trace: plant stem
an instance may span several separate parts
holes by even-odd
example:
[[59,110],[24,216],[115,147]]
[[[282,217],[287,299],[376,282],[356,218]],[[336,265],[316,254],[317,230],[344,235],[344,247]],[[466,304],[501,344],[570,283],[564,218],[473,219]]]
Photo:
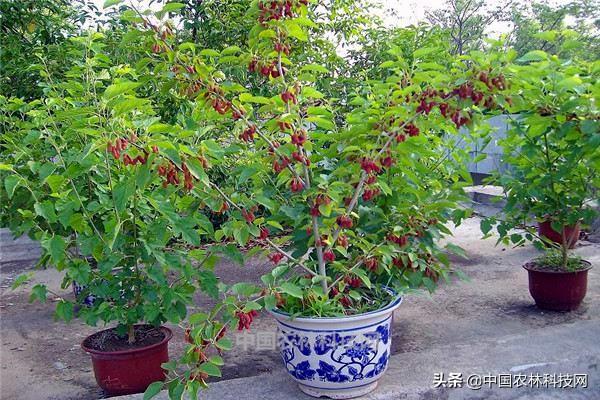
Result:
[[128,343],[131,344],[135,343],[135,328],[133,324],[129,324],[131,325],[128,325]]
[[[273,248],[278,252],[285,256],[286,258],[294,264],[299,266],[312,275],[316,275],[314,271],[305,266],[302,261],[297,259],[277,245],[274,242],[267,238],[265,241]],[[228,196],[215,184],[209,181],[209,186],[216,190],[227,203],[238,210],[242,212],[242,208],[238,205]]]
[[[366,181],[368,174],[363,170],[353,196],[346,210],[346,214],[349,215],[353,210],[357,203],[358,203],[359,197]],[[393,134],[390,134],[388,139],[383,146],[379,151],[376,157],[380,157],[391,145],[395,137]],[[331,242],[327,249],[331,249],[335,244],[338,238],[342,228],[338,226],[333,233]],[[415,120],[419,114],[415,114],[408,119],[398,128],[402,129],[408,124]]]

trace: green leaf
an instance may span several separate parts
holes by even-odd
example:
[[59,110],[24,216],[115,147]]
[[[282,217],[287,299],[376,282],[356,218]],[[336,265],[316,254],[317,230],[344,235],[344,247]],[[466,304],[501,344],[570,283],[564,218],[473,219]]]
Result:
[[103,95],[103,96],[107,101],[121,94],[132,91],[141,85],[141,84],[137,82],[127,81],[123,81],[123,82],[111,85],[107,87]]
[[204,56],[216,57],[220,56],[220,53],[218,51],[211,49],[203,49],[199,54],[199,55]]
[[183,398],[183,394],[185,390],[185,385],[179,380],[173,380],[169,383],[168,390],[168,396],[169,400],[180,400]]
[[186,164],[193,176],[205,185],[209,185],[209,178],[203,168],[201,163],[198,159],[194,158],[190,158],[186,160]]
[[168,2],[159,12],[163,15],[169,12],[172,12],[181,9],[185,7],[185,4],[184,4],[177,2]]
[[57,318],[66,321],[64,322],[68,322],[73,319],[74,313],[73,304],[62,299],[57,303],[56,308],[56,310],[55,314]]
[[386,69],[391,67],[395,65],[396,63],[393,61],[390,60],[386,61],[381,64],[380,64],[379,68]]
[[218,286],[219,282],[215,274],[211,271],[199,271],[198,274],[198,281],[200,284],[200,289],[205,293],[211,297],[216,300],[219,296],[219,290]]
[[[309,71],[314,72],[325,73],[329,73],[330,71],[325,67],[321,65],[317,64],[310,64],[303,66],[301,69],[302,72]],[[305,90],[306,88],[302,89]]]
[[305,41],[309,39],[306,32],[302,29],[300,25],[293,20],[286,20],[285,23],[289,36],[293,37],[301,41]]
[[34,209],[37,215],[42,217],[50,224],[57,222],[57,216],[55,212],[54,204],[51,201],[47,200],[42,203],[34,203]]
[[145,391],[143,396],[143,400],[147,400],[151,399],[157,395],[162,389],[164,384],[162,381],[158,381],[150,384]]
[[241,93],[239,97],[240,101],[244,103],[249,103],[266,104],[270,104],[271,101],[268,98],[260,96],[254,96],[248,93]]
[[209,362],[205,362],[199,366],[199,370],[205,373],[210,376],[221,377],[222,375],[220,369],[215,365]]
[[324,97],[324,95],[320,92],[313,88],[309,86],[306,87],[302,89],[302,94],[304,97],[309,98],[320,99]]
[[58,264],[65,258],[66,244],[64,240],[61,236],[54,236],[47,242],[47,248],[50,254],[53,261]]
[[231,260],[235,262],[241,266],[244,266],[244,256],[237,246],[232,244],[228,244],[230,245],[216,247],[218,248],[214,249],[217,250]]
[[202,145],[206,147],[208,155],[209,155],[214,158],[219,160],[223,159],[224,153],[223,147],[213,139],[210,139],[202,141]]
[[319,211],[323,216],[328,217],[331,215],[332,207],[333,207],[331,203],[328,204],[326,203],[319,205],[319,208],[318,206]]
[[468,259],[468,257],[465,251],[465,250],[458,246],[451,243],[450,243],[446,245],[446,249],[447,249],[454,254],[459,256],[465,259]]
[[137,168],[136,173],[136,186],[141,189],[143,190],[150,181],[152,177],[150,169],[150,165],[151,164],[148,163],[141,165]]
[[558,38],[559,34],[557,31],[551,30],[553,31],[546,31],[540,32],[533,34],[534,37],[542,40],[550,42],[554,42]]
[[25,273],[21,274],[16,278],[11,286],[11,289],[14,290],[25,283],[32,278],[32,274],[30,273]]
[[53,193],[58,193],[67,179],[60,175],[49,175],[45,180],[45,181],[50,187]]
[[110,228],[109,233],[110,233],[108,245],[109,249],[112,250],[122,226],[123,222],[122,220],[121,220],[117,222],[114,220],[110,220],[106,225]]
[[275,296],[271,294],[265,296],[264,301],[265,305],[265,309],[270,310],[275,309],[276,307],[276,301],[277,303]]
[[160,142],[156,144],[167,157],[174,163],[179,166],[181,166],[182,160],[176,147],[172,144],[168,142]]
[[262,309],[263,308],[259,303],[252,301],[250,302],[248,302],[244,307],[243,311],[245,312],[249,312],[253,310],[257,311]]
[[566,78],[557,83],[557,87],[561,89],[568,90],[572,90],[583,83],[582,79],[580,77],[576,76],[570,76]]
[[221,356],[216,355],[209,358],[209,362],[218,366],[220,366],[224,365],[224,362]]
[[302,289],[298,286],[289,282],[285,282],[280,285],[281,290],[285,293],[290,295],[291,296],[301,299],[303,298],[303,294]]
[[372,286],[371,282],[366,273],[365,270],[361,269],[355,269],[355,273],[361,280],[365,285],[366,287],[370,289]]
[[390,187],[385,182],[381,181],[378,184],[382,191],[385,195],[390,196],[392,195],[392,191]]
[[303,16],[299,16],[294,19],[296,23],[297,23],[302,26],[304,26],[313,27],[313,28],[318,26],[316,23],[307,17]]
[[278,222],[276,221],[270,220],[265,223],[280,230],[282,230],[284,229],[282,225]]
[[589,120],[585,120],[580,123],[580,128],[583,133],[587,135],[590,135],[596,133],[596,134],[600,133],[600,123],[599,121]]
[[45,303],[47,299],[47,289],[45,285],[41,284],[37,284],[32,288],[31,293],[29,298],[29,302],[33,302],[37,300],[41,302]]
[[9,199],[10,197],[11,199],[14,194],[16,188],[20,182],[21,178],[15,175],[10,175],[5,178],[4,185],[7,192]]
[[540,61],[547,60],[549,55],[545,52],[540,50],[534,50],[527,53],[518,59],[516,60],[519,62],[523,62]]
[[222,339],[216,342],[215,345],[219,348],[226,351],[231,350],[232,346],[233,348],[231,340],[227,338],[222,338]]
[[246,297],[251,295],[257,292],[257,287],[254,285],[247,283],[242,282],[238,282],[231,287],[232,292],[235,294]]
[[148,101],[144,99],[136,98],[127,98],[117,101],[112,107],[115,112],[115,116],[119,116],[135,109],[140,108],[148,103]]
[[105,8],[105,9],[112,6],[123,2],[125,0],[106,0],[104,3],[103,8]]
[[330,120],[325,119],[321,117],[313,116],[306,118],[306,120],[307,120],[314,123],[320,128],[327,130],[333,130],[335,126],[335,124]]
[[169,371],[175,371],[177,368],[177,362],[173,360],[166,362],[161,364],[162,369]]
[[227,55],[231,55],[237,53],[239,53],[241,50],[242,49],[238,46],[229,46],[221,51],[221,55],[225,56]]
[[125,209],[130,199],[135,192],[135,185],[133,181],[128,180],[123,182],[119,182],[114,188],[113,193],[115,203],[117,212],[122,213]]
[[204,313],[193,313],[189,318],[189,323],[192,325],[196,325],[208,319],[208,314]]
[[484,219],[480,221],[480,228],[483,234],[486,235],[491,231],[492,227],[492,222],[488,219]]
[[434,47],[422,47],[424,48],[420,48],[415,51],[414,50],[413,57],[416,58],[422,58],[423,56],[431,54],[439,50],[438,48]]

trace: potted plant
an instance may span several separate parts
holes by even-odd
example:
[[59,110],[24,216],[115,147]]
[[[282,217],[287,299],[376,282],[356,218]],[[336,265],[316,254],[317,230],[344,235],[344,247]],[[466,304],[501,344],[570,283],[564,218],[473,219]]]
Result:
[[[218,249],[190,251],[189,246],[199,246],[202,236],[213,233],[212,226],[205,215],[196,212],[199,202],[193,191],[199,180],[192,174],[202,169],[202,159],[196,149],[182,144],[187,136],[177,129],[167,130],[155,112],[150,99],[138,95],[135,90],[150,83],[142,68],[136,72],[111,66],[109,55],[103,53],[103,34],[95,33],[72,40],[70,68],[62,81],[45,83],[44,99],[29,102],[1,97],[2,150],[0,168],[2,172],[2,220],[17,235],[26,234],[41,243],[43,250],[39,267],[53,266],[64,274],[63,288],[76,281],[80,290],[74,300],[57,292],[56,317],[66,321],[76,317],[95,327],[99,322],[116,325],[85,338],[81,346],[91,356],[98,385],[110,395],[143,392],[149,384],[166,376],[160,365],[168,361],[168,344],[173,332],[162,323],[177,323],[186,317],[186,308],[199,288],[215,296],[217,280],[211,270],[215,260],[211,254]],[[31,300],[45,301],[51,289],[40,283],[32,288]],[[22,275],[15,281],[16,286],[26,282],[29,275]]]
[[[240,330],[248,329],[258,309],[267,308],[278,322],[281,354],[286,368],[302,390],[311,395],[345,398],[371,392],[385,370],[391,353],[391,315],[401,302],[401,293],[420,286],[433,290],[438,280],[448,278],[450,270],[445,250],[461,251],[454,246],[440,247],[438,240],[450,233],[445,224],[450,221],[457,224],[470,213],[458,206],[470,178],[464,167],[468,149],[459,151],[460,127],[472,127],[473,136],[488,128],[478,125],[483,112],[493,112],[498,104],[505,104],[507,84],[502,72],[506,61],[500,52],[490,59],[477,55],[457,61],[439,55],[444,49],[432,48],[413,49],[415,57],[408,63],[397,48],[389,49],[393,59],[381,65],[384,81],[357,82],[349,104],[355,110],[346,116],[336,115],[335,105],[311,85],[329,71],[323,66],[307,62],[297,45],[308,39],[308,29],[312,24],[307,1],[254,2],[248,14],[258,21],[249,34],[248,48],[228,47],[219,52],[162,35],[166,27],[139,14],[135,23],[152,28],[154,42],[151,69],[184,99],[190,100],[193,114],[215,126],[223,135],[209,140],[199,140],[209,163],[201,171],[199,199],[223,218],[214,240],[233,240],[242,247],[254,242],[262,245],[274,270],[262,277],[263,287],[241,283],[221,288],[226,297],[216,309],[190,318],[188,350],[182,360],[193,367],[183,373],[173,369],[164,385],[174,394],[206,385],[208,375],[218,375],[219,354],[223,346],[221,334],[230,319],[217,320],[224,309]],[[249,75],[262,81],[257,93],[251,92],[245,82]],[[217,183],[211,179],[213,168],[228,171],[225,179]],[[148,389],[148,396],[159,392],[161,383]]]
[[[580,225],[591,223],[595,213],[591,203],[593,189],[599,186],[598,170],[600,157],[597,150],[600,143],[598,113],[594,100],[596,95],[594,85],[599,75],[591,64],[577,60],[564,60],[541,51],[531,51],[516,61],[511,79],[514,93],[512,126],[500,144],[504,151],[503,160],[509,167],[507,171],[492,180],[497,184],[503,186],[507,196],[502,218],[490,218],[482,221],[482,230],[486,235],[495,224],[502,242],[519,245],[527,241],[534,241],[538,248],[548,248],[547,253],[524,266],[528,270],[531,294],[540,308],[555,310],[572,310],[578,307],[585,295],[587,274],[591,264],[570,253],[579,238]],[[538,221],[538,229],[529,226],[531,221]],[[550,32],[548,38],[557,38],[559,34]]]

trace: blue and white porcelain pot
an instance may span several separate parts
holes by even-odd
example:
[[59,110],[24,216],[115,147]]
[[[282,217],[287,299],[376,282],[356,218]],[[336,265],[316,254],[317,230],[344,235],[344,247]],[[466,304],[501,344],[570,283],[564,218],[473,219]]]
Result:
[[394,300],[385,307],[379,310],[362,314],[344,317],[304,317],[292,318],[289,314],[276,310],[271,311],[278,324],[278,340],[281,354],[286,368],[303,392],[314,397],[327,397],[335,399],[345,399],[361,396],[375,389],[378,381],[385,371],[390,357],[392,317],[394,310],[400,305],[402,298],[390,290],[394,295]]

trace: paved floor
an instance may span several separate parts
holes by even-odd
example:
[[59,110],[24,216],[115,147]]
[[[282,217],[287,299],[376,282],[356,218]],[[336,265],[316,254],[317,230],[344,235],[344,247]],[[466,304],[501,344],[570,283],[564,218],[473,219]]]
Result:
[[[587,297],[580,309],[570,313],[542,312],[535,307],[528,293],[526,272],[519,266],[537,254],[533,247],[515,248],[494,247],[495,239],[480,240],[478,218],[472,218],[455,230],[455,242],[467,250],[468,260],[454,259],[454,265],[466,273],[469,279],[441,287],[431,296],[422,293],[408,296],[394,316],[393,351],[389,369],[379,388],[366,399],[529,399],[564,398],[599,399],[600,329],[600,245],[583,241],[575,251],[597,266],[590,271]],[[96,399],[103,395],[95,386],[88,359],[77,344],[93,329],[76,322],[69,325],[52,322],[52,303],[28,305],[26,290],[12,292],[6,288],[21,269],[30,267],[35,258],[32,254],[27,262],[1,261],[0,284],[0,304],[2,315],[2,342],[0,380],[1,399]],[[227,354],[223,381],[215,383],[206,394],[208,399],[303,399],[283,371],[275,349],[245,349],[240,345],[246,337],[238,335],[238,346]],[[588,389],[463,389],[433,388],[434,373],[492,374],[511,371],[515,373],[588,373]],[[217,269],[225,281],[237,278],[256,280],[268,267],[259,262],[253,262],[243,268],[223,262]],[[261,315],[253,326],[255,336],[274,331],[274,322],[266,315]],[[38,271],[35,277],[58,287],[61,278],[55,271]],[[179,333],[171,343],[172,354],[181,351],[182,339]],[[198,307],[208,303],[206,299],[198,298]],[[2,253],[8,252],[4,235]]]

